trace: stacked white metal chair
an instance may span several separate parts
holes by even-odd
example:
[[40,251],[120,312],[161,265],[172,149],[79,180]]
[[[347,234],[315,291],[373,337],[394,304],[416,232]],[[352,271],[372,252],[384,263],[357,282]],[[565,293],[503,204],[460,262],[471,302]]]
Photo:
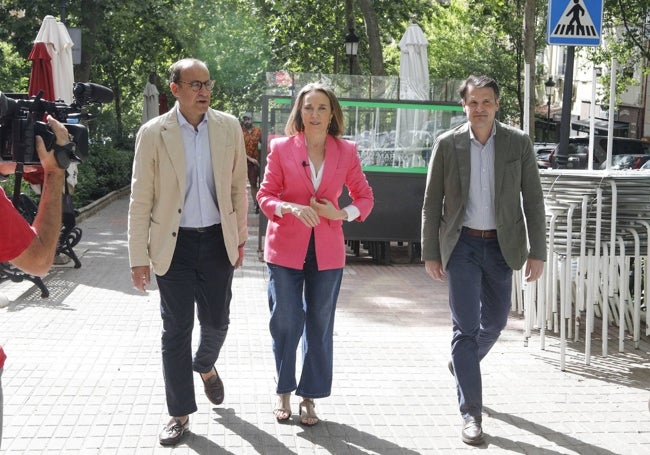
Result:
[[584,335],[586,365],[590,362],[596,317],[601,321],[601,355],[607,356],[610,337],[617,341],[619,352],[624,352],[625,339],[631,340],[636,349],[639,345],[641,334],[650,335],[650,324],[645,297],[650,277],[650,244],[650,171],[594,171],[540,170],[546,206],[548,255],[543,277],[531,286],[523,282],[520,272],[514,275],[513,300],[516,309],[525,316],[525,338],[527,343],[534,330],[539,330],[541,348],[545,349],[545,334],[549,330],[560,335],[560,368],[564,370],[566,359],[566,346],[569,339],[577,341]]

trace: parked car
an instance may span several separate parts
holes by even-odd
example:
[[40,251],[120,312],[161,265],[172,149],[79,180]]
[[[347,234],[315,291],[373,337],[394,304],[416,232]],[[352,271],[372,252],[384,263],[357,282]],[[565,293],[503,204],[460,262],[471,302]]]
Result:
[[553,151],[558,145],[555,143],[543,143],[534,143],[534,149],[536,156],[537,164],[539,169],[545,169],[551,167],[550,156]]
[[[571,169],[586,169],[588,164],[588,152],[589,138],[585,136],[569,138],[568,152],[566,168]],[[625,155],[650,155],[650,142],[642,141],[638,139],[619,137],[613,137],[612,156]],[[598,170],[606,160],[607,156],[607,136],[594,136],[594,147],[593,168]],[[550,155],[549,160],[553,168],[558,168],[557,155],[558,145]]]
[[[623,155],[613,155],[611,164],[610,169],[615,170],[633,170],[642,168],[644,165],[650,161],[650,154],[627,154]],[[606,169],[606,163],[604,162],[600,165],[600,169]]]

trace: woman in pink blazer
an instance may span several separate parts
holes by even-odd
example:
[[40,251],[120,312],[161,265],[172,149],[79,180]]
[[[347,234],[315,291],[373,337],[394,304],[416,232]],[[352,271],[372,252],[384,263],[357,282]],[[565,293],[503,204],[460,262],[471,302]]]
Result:
[[[264,254],[269,273],[268,297],[271,314],[270,327],[276,364],[278,404],[273,413],[279,422],[291,418],[290,395],[294,390],[302,400],[299,406],[300,422],[308,426],[315,425],[319,420],[315,412],[314,398],[328,397],[331,393],[333,358],[333,330],[335,309],[345,263],[345,246],[342,225],[344,221],[364,221],[369,214],[374,202],[372,191],[362,171],[355,144],[341,139],[344,128],[341,106],[330,88],[318,83],[306,85],[299,93],[285,129],[287,136],[271,141],[264,178],[257,196],[260,208],[268,218]],[[296,384],[296,350],[302,336],[302,369],[299,380]],[[337,204],[344,186],[348,187],[352,203],[342,209]]]

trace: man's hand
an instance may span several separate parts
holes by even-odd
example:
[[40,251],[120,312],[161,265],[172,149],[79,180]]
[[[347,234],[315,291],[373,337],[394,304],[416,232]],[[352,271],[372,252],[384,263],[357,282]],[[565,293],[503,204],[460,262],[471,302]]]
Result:
[[[65,170],[61,169],[57,163],[53,152],[45,150],[45,147],[39,147],[39,141],[42,145],[43,142],[41,138],[37,136],[36,138],[37,150],[42,167],[45,175],[53,171],[59,171],[65,175]],[[69,134],[65,126],[48,114],[47,120],[50,127],[54,133],[56,138],[56,144],[62,146],[67,144],[70,142],[69,138]]]
[[433,260],[425,261],[425,269],[429,276],[436,280],[440,281],[444,281],[446,275],[443,267],[441,261]]
[[527,282],[533,282],[540,278],[544,270],[544,261],[537,259],[529,257],[526,263],[525,274],[525,278]]
[[239,245],[238,248],[238,258],[234,266],[235,270],[236,269],[242,266],[243,264],[245,252],[244,245]]
[[146,287],[150,282],[150,266],[135,266],[131,268],[131,277],[134,287],[142,292],[146,292]]

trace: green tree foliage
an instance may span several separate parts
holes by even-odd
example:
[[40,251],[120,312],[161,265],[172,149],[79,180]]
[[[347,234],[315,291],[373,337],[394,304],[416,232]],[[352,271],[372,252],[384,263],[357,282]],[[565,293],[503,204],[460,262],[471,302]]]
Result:
[[0,91],[7,93],[23,93],[27,91],[28,85],[30,67],[27,60],[19,55],[10,43],[0,41]]
[[[82,63],[75,66],[75,80],[95,82],[109,87],[115,92],[115,102],[102,108],[105,114],[91,129],[96,144],[110,138],[114,146],[129,148],[140,125],[142,106],[142,91],[150,73],[155,72],[161,79],[159,90],[167,93],[171,104],[173,100],[167,86],[168,66],[178,58],[192,56],[206,60],[217,83],[213,97],[213,106],[237,115],[246,110],[259,111],[259,100],[264,88],[266,71],[284,70],[299,72],[336,73],[346,72],[348,63],[343,44],[348,25],[347,18],[352,17],[356,32],[361,38],[358,61],[361,74],[399,74],[399,53],[398,42],[412,19],[420,24],[429,40],[429,63],[432,78],[460,79],[471,73],[485,73],[494,76],[503,86],[502,118],[517,121],[521,118],[523,94],[523,0],[346,0],[323,2],[296,0],[222,0],[215,2],[156,0],[85,0],[58,2],[47,0],[0,0],[0,91],[25,90],[30,66],[27,58],[42,19],[48,14],[59,18],[61,3],[66,5],[66,24],[82,30]],[[606,0],[606,27],[619,27],[621,40],[612,42],[598,58],[602,63],[610,60],[610,50],[632,62],[647,54],[647,28],[644,21],[648,16],[650,0]],[[381,53],[370,55],[365,20],[369,13],[370,7],[378,22]],[[542,45],[547,1],[538,0],[538,35]],[[370,58],[382,58],[382,65],[370,65]]]
[[[270,70],[269,60],[270,48],[259,10],[252,1],[232,0],[224,0],[213,4],[206,8],[205,2],[183,2],[178,5],[179,35],[182,39],[181,48],[189,51],[183,56],[194,56],[207,62],[212,76],[217,82],[213,96],[215,107],[237,115],[246,110],[256,111],[265,81],[265,73]],[[181,34],[179,30],[187,30],[189,34]]]
[[650,39],[650,24],[648,21],[650,17],[650,0],[605,0],[603,29],[609,31],[613,36],[608,37],[609,42],[617,41],[622,46],[631,50],[625,54],[636,54],[637,61],[641,56],[645,61],[645,71],[647,72],[648,61],[650,61],[650,47],[647,46]]
[[[77,2],[67,2],[66,25],[82,29],[82,64],[75,66],[75,80],[90,81],[110,87],[115,95],[114,104],[103,107],[114,114],[103,119],[108,122],[97,129],[110,136],[117,146],[131,147],[135,133],[140,125],[142,110],[142,91],[150,73],[155,71],[161,78],[159,89],[167,94],[171,105],[173,101],[167,83],[169,65],[177,59],[190,56],[205,60],[218,84],[213,97],[214,107],[233,112],[251,108],[259,96],[268,64],[269,44],[252,1],[238,0],[225,0],[208,4],[191,0],[176,2],[165,0],[128,1],[116,0],[81,0]],[[24,69],[30,68],[26,59],[43,17],[49,14],[59,18],[59,8],[53,8],[51,1],[38,0],[28,1],[0,1],[0,15],[8,18],[4,27],[0,27],[0,39],[23,51]],[[21,12],[11,16],[10,11]],[[97,139],[102,142],[106,136]]]
[[265,19],[265,27],[268,35],[271,52],[271,60],[276,70],[284,70],[294,72],[333,73],[337,70],[338,62],[346,58],[342,46],[345,29],[344,3],[340,1],[336,2],[307,2],[299,0],[257,0],[262,15]]
[[[618,64],[618,70],[616,84],[616,92],[618,96],[623,93],[630,87],[640,84],[641,76],[650,73],[650,25],[648,21],[650,17],[650,0],[606,0],[603,13],[603,46],[587,48],[583,51],[590,61],[604,69],[603,75],[600,81],[605,88],[610,86],[611,67],[612,59],[616,57]],[[609,88],[598,94],[601,102],[605,104],[609,104]]]
[[499,18],[506,16],[510,18],[513,23],[521,25],[521,18],[518,2],[505,4],[498,2],[469,2],[452,0],[448,6],[433,5],[430,13],[422,23],[425,34],[429,40],[429,58],[430,74],[432,78],[449,79],[462,79],[471,74],[486,74],[496,79],[501,84],[501,119],[507,121],[519,121],[523,96],[521,85],[521,69],[523,65],[523,50],[522,37],[523,29],[513,25],[507,28]]

